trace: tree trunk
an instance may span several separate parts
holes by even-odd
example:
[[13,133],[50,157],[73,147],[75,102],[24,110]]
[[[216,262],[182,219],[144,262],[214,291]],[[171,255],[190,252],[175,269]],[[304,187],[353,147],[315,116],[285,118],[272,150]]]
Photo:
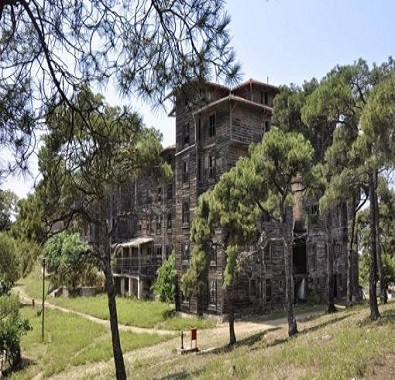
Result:
[[371,230],[371,246],[369,266],[370,273],[369,274],[369,291],[370,317],[373,321],[381,317],[378,309],[377,298],[377,251],[377,245],[376,226],[375,224],[377,220],[376,216],[375,199],[376,192],[375,189],[375,183],[373,171],[371,171],[369,181],[370,208]]
[[117,311],[116,307],[115,290],[112,271],[111,264],[111,255],[110,246],[109,246],[104,255],[104,265],[105,283],[105,287],[107,295],[110,319],[110,324],[112,339],[113,354],[115,366],[116,376],[116,380],[126,380],[126,374],[124,361],[121,346],[118,326]]
[[[292,248],[293,235],[292,237],[293,232],[290,223],[287,223],[287,219],[284,217],[285,222],[281,222],[284,241],[284,258],[285,280],[285,293],[287,314],[288,324],[288,331],[289,337],[298,333],[296,319],[294,315],[294,295],[293,272],[292,254],[293,246]],[[282,214],[285,215],[285,212]]]
[[328,209],[326,217],[326,232],[327,242],[326,246],[327,250],[327,305],[326,312],[329,313],[336,312],[337,310],[335,306],[334,297],[334,272],[333,268],[334,264],[333,241],[332,236],[332,222],[331,211]]
[[347,221],[352,214],[351,221],[351,226],[347,225],[347,240],[348,238],[347,247],[347,298],[346,303],[348,307],[353,306],[353,294],[355,293],[355,289],[353,289],[354,268],[353,266],[354,244],[355,236],[356,214],[355,209],[356,211],[356,198],[357,197],[353,196],[351,202],[348,202],[347,207],[348,208],[347,213]]
[[384,270],[382,261],[381,250],[380,238],[379,227],[380,220],[378,200],[377,193],[377,177],[378,175],[377,170],[374,170],[374,195],[372,201],[374,205],[376,218],[375,223],[376,247],[376,256],[378,272],[380,284],[380,300],[383,304],[387,304],[387,294],[386,287],[387,289],[385,278]]
[[[231,296],[228,295],[228,304],[229,310],[228,314],[229,322],[229,345],[231,346],[236,343],[235,327],[234,324],[235,323],[234,312],[233,299],[232,301]],[[229,292],[229,291],[230,290],[226,291]]]

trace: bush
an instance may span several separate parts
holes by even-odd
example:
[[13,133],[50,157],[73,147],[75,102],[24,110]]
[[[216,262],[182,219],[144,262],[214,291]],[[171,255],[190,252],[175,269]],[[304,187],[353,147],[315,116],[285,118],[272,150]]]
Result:
[[174,303],[175,298],[176,284],[176,277],[177,273],[175,267],[175,255],[174,250],[171,255],[165,260],[161,266],[157,271],[157,278],[155,282],[152,287],[153,292],[159,297],[160,301],[170,303]]
[[22,319],[19,314],[19,299],[15,294],[10,296],[0,296],[0,352],[5,352],[9,365],[13,368],[19,367],[21,363],[21,355],[20,342],[21,336],[31,329],[30,322],[26,319]]

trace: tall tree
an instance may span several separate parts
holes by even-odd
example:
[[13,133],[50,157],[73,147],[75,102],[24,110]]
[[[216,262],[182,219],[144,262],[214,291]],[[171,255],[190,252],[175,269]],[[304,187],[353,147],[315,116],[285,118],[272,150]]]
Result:
[[[377,170],[366,171],[365,168],[370,166],[365,158],[371,156],[359,134],[362,113],[369,100],[372,88],[389,75],[393,69],[394,63],[391,57],[388,61],[379,66],[374,65],[372,70],[362,58],[353,65],[338,66],[330,72],[320,85],[309,97],[303,110],[302,118],[307,124],[314,126],[317,122],[325,124],[333,137],[333,142],[330,149],[325,156],[326,165],[330,172],[330,183],[325,195],[333,200],[346,202],[351,222],[347,226],[349,247],[348,251],[349,263],[352,257],[356,256],[355,247],[355,221],[357,209],[361,207],[360,198],[361,192],[369,195],[372,207],[377,208],[375,201]],[[378,252],[378,237],[372,236],[372,265],[380,264],[380,256]],[[352,297],[355,290],[350,289],[351,278],[356,276],[349,264],[347,295],[348,303],[352,304]],[[378,213],[372,209],[372,225],[378,226],[377,217]],[[372,314],[378,315],[377,305],[372,305]]]
[[[393,69],[392,74],[375,86],[363,111],[361,122],[364,138],[369,156],[367,163],[370,169],[370,187],[371,217],[379,221],[379,207],[377,191],[378,183],[378,173],[381,168],[390,166],[394,167],[395,161],[393,157],[393,153],[395,146],[395,139],[394,135],[395,127],[395,69]],[[376,258],[380,281],[380,297],[383,303],[387,303],[387,293],[385,280],[384,269],[380,253],[381,245],[379,240],[379,222],[375,222],[371,229],[372,249],[375,245]]]
[[[114,358],[117,379],[125,379],[126,375],[119,336],[114,284],[111,263],[112,254],[111,241],[117,226],[117,219],[123,216],[118,214],[112,223],[107,213],[111,202],[109,191],[114,187],[128,182],[142,174],[146,168],[159,167],[159,155],[162,149],[156,131],[143,127],[139,116],[126,109],[106,106],[101,96],[94,94],[87,88],[77,94],[72,107],[65,106],[54,111],[47,120],[49,133],[44,137],[44,145],[40,152],[40,169],[44,179],[38,189],[46,214],[54,221],[62,221],[65,227],[70,226],[73,221],[91,224],[97,232],[92,249],[94,255],[100,263],[105,276],[105,285],[108,301]],[[83,109],[83,117],[79,111]]]
[[150,100],[158,105],[170,91],[193,78],[210,78],[217,76],[233,79],[238,75],[238,65],[234,63],[234,53],[229,45],[230,39],[228,28],[230,19],[224,10],[224,0],[167,1],[159,0],[120,1],[110,0],[66,2],[62,0],[7,0],[0,2],[0,123],[3,127],[0,132],[0,144],[8,146],[12,153],[9,162],[1,170],[14,169],[18,167],[26,168],[26,159],[36,147],[37,133],[51,106],[64,103],[75,108],[76,104],[72,100],[73,94],[88,83],[104,85],[110,81],[115,84],[122,94],[129,96],[135,93],[141,98]]
[[35,242],[40,245],[44,244],[50,232],[49,230],[49,226],[46,226],[42,217],[44,213],[43,206],[39,198],[38,193],[28,194],[27,197],[19,200],[17,204],[17,211],[16,218],[11,228],[12,235],[17,238]]
[[[280,238],[283,243],[284,266],[286,290],[285,298],[288,317],[289,335],[293,335],[298,332],[293,306],[294,300],[292,259],[293,239],[293,224],[291,208],[294,203],[294,193],[293,184],[296,179],[305,182],[311,167],[313,152],[311,145],[300,133],[285,132],[274,128],[263,137],[262,141],[251,149],[251,157],[238,160],[235,167],[221,177],[220,181],[215,185],[209,195],[205,195],[198,209],[196,221],[192,230],[192,238],[198,245],[191,262],[191,267],[184,280],[190,281],[189,275],[193,278],[193,269],[199,268],[194,275],[204,273],[208,252],[205,246],[210,240],[215,232],[215,227],[220,228],[221,232],[220,237],[222,242],[226,260],[224,271],[224,288],[230,290],[236,280],[241,260],[239,256],[244,247],[253,241],[252,236],[257,233],[258,223],[258,216],[263,213],[279,224]],[[235,337],[233,325],[232,300],[230,291],[227,300],[229,304],[230,343],[235,342]]]

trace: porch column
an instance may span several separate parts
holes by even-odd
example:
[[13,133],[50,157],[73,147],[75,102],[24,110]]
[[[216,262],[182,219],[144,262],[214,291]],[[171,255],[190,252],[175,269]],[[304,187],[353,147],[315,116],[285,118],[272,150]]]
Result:
[[125,291],[125,279],[126,278],[122,277],[120,279],[120,294],[123,295],[124,295]]
[[142,299],[143,286],[143,282],[140,278],[139,276],[138,279],[138,299]]
[[133,282],[132,278],[128,278],[129,285],[128,290],[128,295],[130,298],[133,294],[132,288],[133,286]]

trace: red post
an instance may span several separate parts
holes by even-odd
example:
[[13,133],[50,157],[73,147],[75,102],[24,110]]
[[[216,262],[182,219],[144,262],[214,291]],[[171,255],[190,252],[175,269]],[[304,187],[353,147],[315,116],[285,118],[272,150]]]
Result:
[[195,347],[193,348],[197,348],[197,330],[196,328],[192,328],[191,331],[191,350],[193,347],[193,342],[195,342]]

